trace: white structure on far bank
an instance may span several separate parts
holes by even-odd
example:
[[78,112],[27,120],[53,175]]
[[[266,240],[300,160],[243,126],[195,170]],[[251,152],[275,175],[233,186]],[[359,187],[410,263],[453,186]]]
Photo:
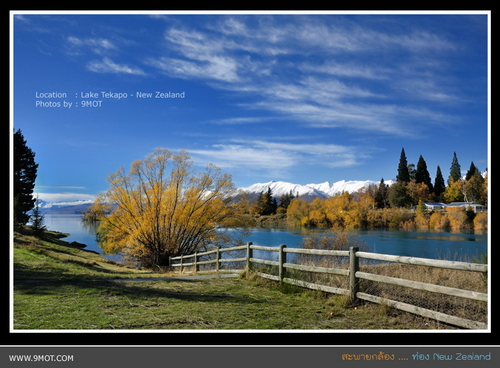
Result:
[[486,206],[479,204],[471,202],[453,202],[448,204],[435,202],[425,202],[424,204],[428,210],[446,209],[449,208],[460,208],[471,209],[475,212],[483,212],[487,210]]

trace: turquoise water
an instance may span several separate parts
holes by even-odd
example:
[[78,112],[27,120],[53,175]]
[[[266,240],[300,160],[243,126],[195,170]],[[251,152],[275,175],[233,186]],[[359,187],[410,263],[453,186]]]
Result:
[[[363,229],[348,231],[353,238],[362,245],[363,250],[370,252],[386,254],[448,260],[472,261],[488,251],[488,234],[460,233],[453,233],[442,231],[427,232],[421,231],[407,231],[383,229]],[[87,226],[81,220],[81,215],[46,214],[44,223],[49,229],[71,234],[65,241],[76,241],[87,245],[87,249],[101,252],[95,238],[95,228]],[[289,247],[300,247],[303,237],[316,235],[321,236],[325,234],[325,230],[291,229],[265,229],[260,228],[252,230],[252,234],[243,240],[246,242],[250,241],[254,244],[265,246],[278,246],[285,243]]]
[[[370,252],[377,253],[436,259],[449,260],[471,261],[487,252],[488,246],[488,234],[437,232],[407,231],[384,229],[363,229],[348,231],[352,239],[361,246],[362,250]],[[252,235],[244,240],[250,241],[254,244],[266,246],[278,246],[285,243],[289,247],[300,247],[302,240],[305,236],[321,236],[327,234],[322,230],[311,231],[296,229],[254,229]]]

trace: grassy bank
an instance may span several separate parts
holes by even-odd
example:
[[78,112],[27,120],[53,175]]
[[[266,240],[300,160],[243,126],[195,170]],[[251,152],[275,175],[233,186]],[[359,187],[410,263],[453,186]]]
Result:
[[140,278],[160,277],[168,275],[118,265],[103,258],[98,254],[70,246],[54,233],[49,233],[46,239],[42,240],[15,233],[14,246],[14,328],[22,330],[41,329],[104,329],[109,330],[148,329],[243,329],[247,330],[260,329],[412,329],[447,328],[435,322],[367,303],[354,309],[347,305],[344,298],[291,287],[281,287],[275,283],[248,275],[231,279],[216,278],[190,281],[139,281]]

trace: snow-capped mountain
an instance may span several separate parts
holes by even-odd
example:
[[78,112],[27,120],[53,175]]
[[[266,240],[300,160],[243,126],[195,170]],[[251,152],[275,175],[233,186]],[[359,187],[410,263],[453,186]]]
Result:
[[291,193],[295,196],[299,196],[305,199],[312,199],[316,197],[327,198],[327,197],[323,192],[316,189],[310,186],[308,186],[279,181],[273,181],[265,183],[257,183],[245,188],[241,188],[239,189],[249,194],[250,197],[255,198],[262,192],[267,192],[268,188],[270,188],[273,196],[278,198],[282,195]]
[[91,200],[83,200],[68,202],[47,202],[43,200],[39,199],[38,202],[39,207],[42,212],[47,213],[82,213],[87,210],[90,205],[95,201]]
[[[293,195],[298,196],[306,200],[310,200],[318,197],[324,199],[341,193],[345,191],[351,193],[355,192],[370,185],[374,185],[378,186],[381,182],[368,180],[362,181],[350,181],[342,180],[334,183],[327,182],[316,184],[308,184],[304,185],[296,184],[280,181],[273,181],[265,183],[257,183],[245,188],[240,188],[241,190],[246,192],[252,197],[256,197],[262,192],[267,192],[268,188],[271,189],[273,196],[278,198],[282,195],[292,193]],[[393,180],[386,180],[385,185],[393,185]]]
[[[373,181],[369,180],[361,181],[350,181],[343,180],[333,183],[327,182],[319,184],[308,184],[305,186],[314,188],[319,191],[323,193],[327,196],[333,196],[339,194],[343,192],[353,193],[363,188],[366,188],[371,185],[376,185],[377,187],[380,183],[380,181]],[[393,185],[393,180],[388,180],[383,182],[387,185]]]

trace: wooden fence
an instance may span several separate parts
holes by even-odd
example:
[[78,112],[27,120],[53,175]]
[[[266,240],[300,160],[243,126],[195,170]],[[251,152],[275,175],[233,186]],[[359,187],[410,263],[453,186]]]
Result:
[[[446,269],[485,273],[488,271],[488,265],[484,264],[450,261],[380,254],[360,251],[357,247],[351,247],[347,250],[328,250],[293,248],[287,248],[285,244],[278,247],[269,247],[254,245],[250,242],[245,245],[224,249],[220,248],[208,252],[198,253],[186,256],[173,257],[169,260],[171,266],[177,268],[182,272],[188,267],[199,273],[200,266],[214,264],[217,272],[222,270],[221,265],[236,262],[243,263],[248,270],[253,270],[261,277],[285,283],[320,291],[349,296],[351,303],[356,304],[359,300],[363,300],[388,306],[397,309],[453,325],[469,329],[487,329],[486,323],[458,317],[428,309],[359,291],[360,280],[367,280],[445,295],[469,299],[482,302],[488,302],[488,294],[438,285],[379,275],[360,271],[359,260],[364,259]],[[287,254],[302,254],[339,257],[348,257],[348,268],[324,267],[317,267],[291,263],[287,262]],[[348,288],[339,288],[290,278],[288,270],[294,270],[344,276],[348,278]],[[254,257],[254,250],[278,253],[277,260],[261,259]],[[246,250],[246,257],[228,259],[221,256],[223,252],[239,251]],[[278,267],[277,275],[261,271],[257,264]],[[214,256],[208,260],[199,260],[208,256]]]

